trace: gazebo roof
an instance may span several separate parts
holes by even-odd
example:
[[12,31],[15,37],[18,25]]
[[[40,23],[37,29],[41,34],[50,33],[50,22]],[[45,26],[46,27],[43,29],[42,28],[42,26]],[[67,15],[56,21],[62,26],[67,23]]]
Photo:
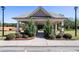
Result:
[[36,17],[41,16],[50,16],[51,18],[55,18],[59,19],[57,18],[62,19],[68,19],[63,15],[51,12],[46,11],[44,8],[40,7],[39,7],[32,12],[26,13],[20,16],[14,17],[12,18],[15,19],[19,19],[30,18],[32,16],[38,16]]

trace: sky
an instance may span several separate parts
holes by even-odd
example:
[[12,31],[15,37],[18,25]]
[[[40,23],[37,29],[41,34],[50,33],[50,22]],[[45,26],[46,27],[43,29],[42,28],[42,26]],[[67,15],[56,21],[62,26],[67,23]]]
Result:
[[[20,15],[23,15],[25,13],[34,11],[38,6],[5,6],[5,21],[4,21],[5,23],[16,23],[17,21],[13,19],[12,19],[12,17],[20,16]],[[68,18],[71,17],[71,18],[74,18],[74,6],[43,6],[44,9],[47,10],[48,12],[54,12],[54,13],[63,14],[65,17],[68,17]],[[0,8],[0,22],[2,22],[2,19],[1,18],[3,17],[1,16],[2,15],[2,9]],[[78,9],[77,14],[78,16],[77,17],[79,18],[79,9]],[[78,7],[79,8],[79,7]]]

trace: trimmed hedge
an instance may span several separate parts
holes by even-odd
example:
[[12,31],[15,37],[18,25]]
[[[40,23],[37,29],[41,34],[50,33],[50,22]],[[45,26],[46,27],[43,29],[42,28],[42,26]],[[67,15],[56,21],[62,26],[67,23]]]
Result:
[[49,37],[49,39],[55,39],[56,38],[54,34],[50,34]]
[[28,38],[28,35],[24,34],[22,34],[22,38]]
[[11,34],[6,35],[6,39],[3,40],[14,40],[16,36],[15,35],[14,33],[9,33]]
[[16,38],[22,38],[22,34],[18,33],[15,33]]
[[63,35],[63,38],[67,39],[71,39],[72,37],[72,35],[68,33],[67,33]]
[[58,33],[60,34],[56,35],[56,38],[62,38],[64,34],[62,33]]

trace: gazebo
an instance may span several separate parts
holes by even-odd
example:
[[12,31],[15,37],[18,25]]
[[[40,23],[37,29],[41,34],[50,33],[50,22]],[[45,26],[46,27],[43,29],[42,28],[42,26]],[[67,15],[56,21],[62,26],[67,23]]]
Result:
[[19,25],[20,27],[19,23],[25,22],[29,23],[27,22],[31,19],[36,23],[34,24],[40,25],[44,25],[47,20],[49,19],[52,23],[54,25],[55,25],[54,29],[56,33],[57,29],[57,24],[59,24],[60,22],[61,26],[61,31],[64,32],[64,20],[68,19],[63,15],[50,12],[49,12],[42,7],[41,6],[39,7],[32,12],[28,13],[26,13],[23,15],[15,17],[12,17],[13,20],[14,18],[17,22],[17,32],[19,32]]

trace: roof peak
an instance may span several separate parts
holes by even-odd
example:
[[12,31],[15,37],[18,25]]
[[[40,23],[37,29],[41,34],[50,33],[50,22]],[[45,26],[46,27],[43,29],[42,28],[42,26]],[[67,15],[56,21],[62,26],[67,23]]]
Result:
[[[36,17],[41,16],[49,16],[53,18],[65,18],[65,16],[61,14],[52,12],[50,12],[43,8],[43,6],[38,6],[34,11],[24,14],[26,15],[20,16],[21,17],[27,17],[28,18],[32,16],[38,16]],[[15,17],[15,18],[19,18],[19,17]]]
[[32,16],[41,11],[42,12],[46,15],[51,17],[52,16],[48,13],[49,12],[42,7],[43,6],[38,6],[29,16],[28,14],[29,17]]

